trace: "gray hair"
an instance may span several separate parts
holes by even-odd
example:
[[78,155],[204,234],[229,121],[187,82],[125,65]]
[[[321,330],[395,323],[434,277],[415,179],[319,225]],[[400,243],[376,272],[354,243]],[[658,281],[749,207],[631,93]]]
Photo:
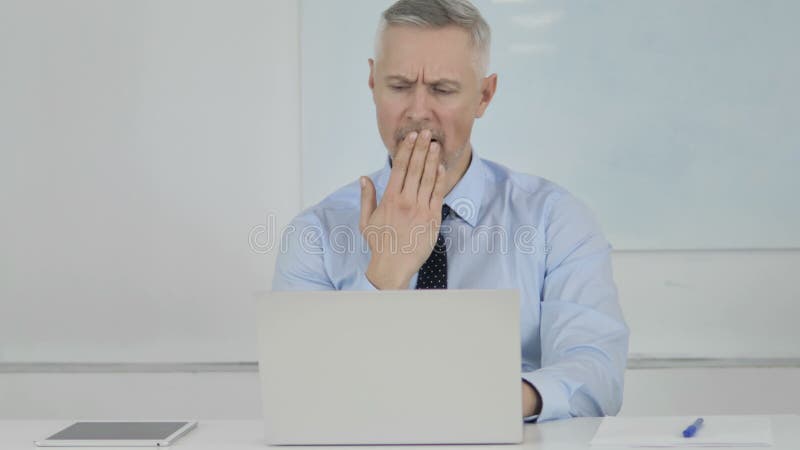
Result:
[[440,28],[452,25],[457,26],[467,31],[471,36],[473,45],[477,51],[476,67],[479,77],[487,73],[489,63],[491,34],[490,27],[481,15],[478,9],[468,0],[399,0],[383,12],[377,33],[375,54],[377,58],[380,51],[382,33],[390,25],[407,25],[430,28]]

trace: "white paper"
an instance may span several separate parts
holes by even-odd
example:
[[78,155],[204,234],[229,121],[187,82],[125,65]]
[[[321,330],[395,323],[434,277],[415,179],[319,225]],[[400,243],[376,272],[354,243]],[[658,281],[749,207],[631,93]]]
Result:
[[707,447],[772,446],[771,418],[762,416],[703,416],[704,422],[693,438],[684,438],[682,432],[698,418],[697,416],[672,416],[670,417],[605,417],[591,442],[591,446],[602,447],[612,446],[619,447]]

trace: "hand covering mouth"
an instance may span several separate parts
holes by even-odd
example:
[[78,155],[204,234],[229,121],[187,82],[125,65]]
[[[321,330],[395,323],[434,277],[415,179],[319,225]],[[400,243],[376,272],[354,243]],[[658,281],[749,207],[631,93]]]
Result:
[[[420,133],[424,128],[418,128],[404,128],[399,130],[395,133],[396,143],[399,145],[405,138],[409,133],[414,132]],[[444,135],[439,131],[428,128],[432,133],[431,142],[437,142],[440,146],[444,147]]]

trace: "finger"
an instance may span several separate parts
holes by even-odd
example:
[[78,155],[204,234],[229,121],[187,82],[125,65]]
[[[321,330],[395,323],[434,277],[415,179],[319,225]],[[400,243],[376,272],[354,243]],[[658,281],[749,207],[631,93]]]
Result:
[[418,136],[418,132],[411,132],[401,142],[392,160],[392,167],[385,193],[391,193],[400,194],[402,190],[403,185],[406,174],[408,164],[414,144]]
[[376,193],[374,185],[369,177],[362,176],[360,179],[361,191],[361,208],[359,226],[362,234],[369,223],[370,218],[376,207]]
[[418,196],[418,203],[422,205],[429,205],[437,177],[437,173],[440,162],[440,146],[438,142],[432,142],[428,152],[420,185]]
[[431,139],[431,130],[423,130],[420,134],[415,144],[408,167],[402,191],[403,196],[411,200],[416,201],[423,170]]
[[443,164],[439,163],[437,170],[436,180],[431,198],[430,207],[435,211],[440,211],[444,200],[446,185],[446,171]]

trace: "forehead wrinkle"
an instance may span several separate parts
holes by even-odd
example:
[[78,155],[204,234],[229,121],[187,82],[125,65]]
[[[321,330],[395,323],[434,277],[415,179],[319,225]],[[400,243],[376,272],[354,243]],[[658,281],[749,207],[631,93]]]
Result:
[[[471,65],[466,68],[460,67],[460,64],[456,63],[459,67],[448,67],[453,64],[444,65],[442,61],[433,60],[429,57],[406,58],[407,60],[398,59],[392,56],[388,56],[380,59],[377,63],[378,71],[385,74],[382,79],[389,81],[395,79],[411,83],[415,83],[421,79],[425,85],[432,85],[438,83],[451,82],[461,85],[465,76],[469,77],[469,72],[465,73],[461,73],[463,69],[470,72],[473,69]],[[435,76],[435,79],[427,80],[427,79]]]
[[415,78],[410,77],[402,73],[386,75],[384,80],[391,81],[398,81],[411,84],[416,84],[421,75],[423,79],[423,84],[430,86],[448,84],[457,86],[461,86],[461,82],[457,79],[444,76],[434,79],[426,80],[424,76],[424,70],[421,69],[420,74]]
[[449,70],[435,70],[439,68],[434,68],[426,72],[423,67],[420,72],[421,79],[423,80],[423,84],[428,85],[445,84],[443,83],[460,84],[457,77],[453,77],[454,74],[448,74]]
[[[428,86],[433,86],[447,84],[455,86],[461,86],[461,84],[458,80],[454,80],[449,78],[436,78],[438,79],[422,82]],[[416,84],[417,80],[415,79],[413,80],[405,76],[401,75],[386,75],[386,81],[398,81],[404,83],[412,84]]]

